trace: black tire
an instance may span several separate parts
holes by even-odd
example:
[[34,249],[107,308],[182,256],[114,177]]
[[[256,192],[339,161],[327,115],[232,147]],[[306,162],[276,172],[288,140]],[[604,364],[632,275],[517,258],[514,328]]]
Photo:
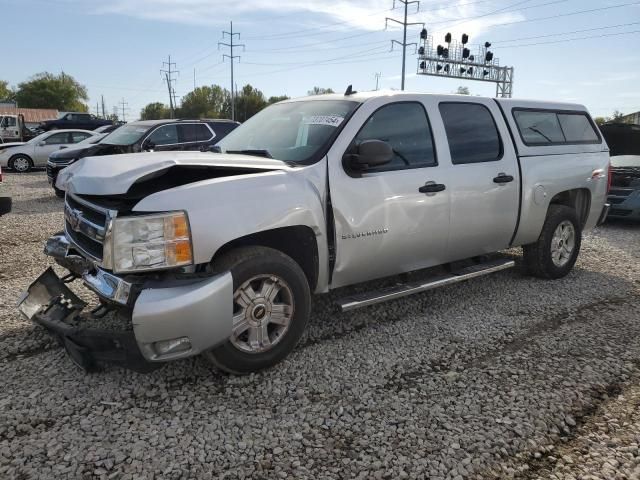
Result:
[[61,190],[54,186],[53,188],[54,188],[55,195],[59,198],[64,199],[65,197],[65,191],[63,190]]
[[310,313],[311,297],[308,281],[300,266],[288,256],[277,250],[265,247],[242,247],[229,252],[213,263],[214,272],[231,271],[233,279],[234,299],[234,313],[241,307],[235,300],[239,288],[257,276],[275,276],[288,287],[289,300],[292,304],[292,314],[286,331],[276,338],[271,348],[263,352],[251,352],[243,351],[230,339],[220,346],[203,353],[204,357],[219,368],[229,373],[243,375],[273,366],[287,356],[295,347],[306,329]]
[[[555,205],[551,204],[549,208],[542,231],[536,243],[524,246],[523,249],[525,267],[528,273],[539,278],[550,279],[557,279],[566,276],[572,269],[577,259],[580,250],[582,229],[576,213],[574,209],[563,205]],[[552,258],[552,243],[554,234],[562,222],[571,222],[575,233],[573,249],[563,265],[558,265]]]
[[[17,154],[9,159],[8,164],[13,171],[21,173],[25,173],[31,170],[34,165],[32,159],[28,155],[22,154]],[[15,167],[17,160],[26,160],[28,166],[25,168],[19,169]]]

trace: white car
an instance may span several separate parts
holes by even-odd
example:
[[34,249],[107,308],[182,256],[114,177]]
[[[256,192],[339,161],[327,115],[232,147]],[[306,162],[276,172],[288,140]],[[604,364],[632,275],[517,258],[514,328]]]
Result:
[[0,151],[0,167],[7,167],[19,172],[26,172],[35,167],[45,167],[50,154],[57,150],[71,146],[99,134],[93,131],[76,129],[70,129],[66,130],[56,130],[44,133],[23,144],[9,147]]

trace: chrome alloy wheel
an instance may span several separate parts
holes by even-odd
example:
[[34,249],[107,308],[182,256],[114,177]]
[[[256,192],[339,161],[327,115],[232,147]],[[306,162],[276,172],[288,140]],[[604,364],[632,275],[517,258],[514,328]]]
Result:
[[551,257],[554,264],[558,267],[562,267],[567,264],[571,258],[575,247],[576,233],[573,225],[569,220],[565,220],[559,224],[555,230],[551,242]]
[[293,317],[294,309],[293,293],[287,283],[279,276],[263,274],[253,277],[238,287],[234,293],[234,306],[233,329],[230,341],[237,349],[247,353],[262,353],[271,349],[283,338],[289,327]]

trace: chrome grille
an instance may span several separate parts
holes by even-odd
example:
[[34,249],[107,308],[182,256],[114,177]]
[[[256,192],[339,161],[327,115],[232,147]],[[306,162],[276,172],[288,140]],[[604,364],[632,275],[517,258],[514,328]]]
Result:
[[64,211],[65,221],[65,231],[68,237],[71,241],[80,251],[99,263],[102,262],[104,255],[104,245],[112,215],[109,211],[98,206],[92,204],[72,194],[67,193],[65,200],[65,207]]

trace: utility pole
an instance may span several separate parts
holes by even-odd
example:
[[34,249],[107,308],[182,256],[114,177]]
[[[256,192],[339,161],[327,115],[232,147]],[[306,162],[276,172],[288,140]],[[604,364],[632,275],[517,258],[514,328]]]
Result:
[[127,101],[126,103],[124,97],[120,103],[120,104],[122,107],[122,120],[125,124],[126,122],[126,115],[125,110],[128,110],[128,106],[127,108],[124,108],[128,105]]
[[96,117],[99,117],[99,102],[96,102]]
[[376,72],[375,75],[376,85],[375,90],[377,91],[379,88],[379,81],[381,77],[381,72]]
[[237,35],[240,40],[240,33],[233,33],[233,24],[234,23],[230,22],[230,32],[224,31],[222,32],[224,40],[226,34],[229,38],[229,43],[218,42],[218,48],[219,50],[221,45],[230,48],[230,54],[223,54],[223,62],[225,57],[229,58],[231,66],[231,96],[232,116],[232,120],[235,120],[235,112],[234,71],[234,59],[237,58],[240,60],[240,56],[234,56],[234,47],[241,47],[245,50],[245,44],[240,44],[234,43],[234,36]]
[[194,66],[193,73],[193,79],[194,91],[196,88],[196,70]]
[[419,10],[420,2],[417,0],[394,0],[393,7],[395,10],[396,1],[400,3],[404,4],[404,22],[388,17],[385,20],[385,30],[388,26],[388,22],[391,21],[403,26],[403,41],[391,40],[391,50],[393,50],[394,43],[402,46],[402,63],[401,86],[401,90],[404,90],[405,86],[405,77],[406,55],[406,47],[412,45],[417,48],[417,44],[415,42],[407,43],[407,27],[413,25],[422,25],[424,29],[424,22],[408,22],[408,6],[411,4],[417,4],[416,14]]
[[105,106],[104,97],[105,96],[101,95],[101,99],[102,113],[102,118],[105,119],[106,119],[105,110]]
[[172,84],[176,81],[173,77],[174,74],[179,74],[179,71],[175,70],[176,63],[171,61],[171,57],[172,56],[168,55],[168,61],[163,63],[163,68],[159,71],[164,75],[168,90],[170,107],[170,115],[173,119],[175,115],[175,90]]

